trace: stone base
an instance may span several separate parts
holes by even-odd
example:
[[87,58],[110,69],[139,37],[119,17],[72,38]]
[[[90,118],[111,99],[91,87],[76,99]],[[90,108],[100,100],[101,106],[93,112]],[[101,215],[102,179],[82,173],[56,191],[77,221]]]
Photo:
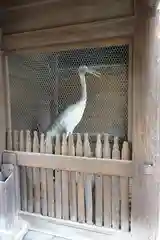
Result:
[[10,230],[6,231],[4,231],[0,230],[0,240],[22,240],[25,235],[28,231],[28,224],[24,221],[20,219],[15,223],[15,224],[14,228]]

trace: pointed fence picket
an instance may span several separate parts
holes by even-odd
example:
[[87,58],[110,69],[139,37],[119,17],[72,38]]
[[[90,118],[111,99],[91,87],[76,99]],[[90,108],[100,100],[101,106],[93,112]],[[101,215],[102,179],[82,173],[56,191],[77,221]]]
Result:
[[[53,173],[53,170],[51,169],[46,169],[46,174],[47,174],[46,178],[47,184],[46,182],[47,186],[47,200],[48,212],[48,216],[50,217],[54,217],[56,216],[55,211],[56,211],[55,208],[55,198],[56,200],[55,191],[55,181]],[[53,152],[53,143],[52,138],[48,136],[46,139],[45,144],[45,153],[47,153],[52,154]]]
[[[121,229],[125,231],[128,231],[129,229],[129,179],[125,177],[120,177],[120,184],[121,202]],[[128,147],[128,143],[126,142],[124,142],[123,145],[121,159],[126,160],[128,159],[129,155]]]
[[[62,215],[62,218],[65,220],[69,220],[69,172],[67,171],[62,171],[62,207],[63,205],[62,213],[63,211]],[[62,147],[61,149],[62,155],[68,155],[68,151],[67,140],[66,134],[63,134],[62,139]]]
[[[44,168],[40,168],[40,195],[41,207],[41,211],[42,215],[47,216],[47,210],[48,212],[47,205],[47,170]],[[41,134],[40,139],[40,153],[45,153],[46,151],[45,147],[44,134]]]
[[[102,201],[102,175],[97,175],[96,173],[95,180],[95,221],[97,226],[102,226],[103,222],[103,217],[102,219],[103,214]],[[95,156],[98,158],[102,158],[102,148],[101,135],[99,134],[98,133],[97,138],[95,152]]]
[[[111,210],[112,204],[112,199],[111,190],[112,185],[111,176],[103,176],[103,206],[104,222],[104,226],[110,228],[112,224],[112,214]],[[110,135],[106,134],[104,136],[103,154],[103,158],[106,158],[111,159],[111,150],[109,140],[109,136]]]
[[[27,207],[28,206],[27,201],[28,197],[27,199],[27,172],[27,168],[22,166],[20,169],[21,179],[20,183],[21,197],[21,207],[23,211],[27,211],[28,210]],[[24,135],[24,131],[22,130],[20,131],[19,146],[19,150],[21,151],[25,151],[25,146]]]
[[[58,169],[55,172],[55,197],[56,211],[55,209],[56,213],[56,218],[61,218],[62,216],[62,187],[61,189],[62,183],[62,171]],[[60,136],[58,135],[56,136],[55,149],[55,154],[60,155],[61,153],[61,149]]]
[[[60,218],[67,220],[77,221],[81,223],[94,224],[101,226],[129,231],[130,216],[129,207],[129,199],[131,202],[131,180],[127,177],[113,176],[109,176],[98,174],[91,174],[80,172],[76,172],[57,169],[52,169],[33,167],[27,167],[21,166],[20,171],[21,209],[24,211],[39,213],[45,216]],[[73,135],[69,134],[68,139],[65,134],[58,136],[54,139],[50,137],[45,138],[44,133],[39,136],[35,131],[32,139],[30,130],[25,131],[21,130],[20,132],[16,131],[9,131],[7,141],[7,146],[8,150],[21,151],[61,155],[68,155],[74,157],[89,157],[94,156],[98,159],[110,159],[129,160],[130,154],[129,143],[125,141],[121,142],[119,138],[110,136],[107,134],[97,134],[93,144],[87,132],[83,136],[80,134]]]
[[[112,211],[112,227],[116,229],[119,229],[120,219],[120,177],[118,176],[113,176],[112,179]],[[113,144],[112,157],[114,159],[120,159],[119,141],[120,140],[116,137],[115,136]]]
[[[35,168],[31,169],[33,170],[33,191],[34,207],[34,212],[37,213],[41,213],[40,200],[40,169],[35,167]],[[33,152],[37,152],[38,154],[39,150],[39,142],[38,135],[36,131],[34,131],[33,146]]]
[[[70,219],[73,221],[77,221],[77,199],[76,184],[76,180],[77,176],[76,172],[70,172],[70,176],[69,183],[70,181],[69,188],[69,192],[70,208]],[[73,139],[73,135],[69,134],[68,141],[68,155],[71,156],[75,156],[75,148]]]
[[[33,211],[33,175],[32,168],[28,167],[27,168],[26,170],[27,174],[27,186],[28,200],[27,198],[28,202],[28,211],[32,213]],[[32,147],[31,140],[31,135],[29,130],[27,130],[26,133],[26,152],[31,152]]]
[[[78,213],[78,222],[85,223],[85,202],[84,198],[85,200],[84,183],[84,173],[80,172],[78,172],[77,175],[77,197]],[[77,134],[76,149],[76,156],[83,156],[83,148],[81,136],[80,134]]]
[[[94,176],[91,174],[85,174],[85,197],[86,215],[86,222],[89,224],[93,224],[94,218],[93,220],[94,212],[94,201],[93,194],[94,196],[93,187],[94,184],[93,179],[94,181]],[[84,136],[84,156],[87,157],[91,157],[92,153],[91,152],[90,144],[88,134],[89,133],[85,133]]]

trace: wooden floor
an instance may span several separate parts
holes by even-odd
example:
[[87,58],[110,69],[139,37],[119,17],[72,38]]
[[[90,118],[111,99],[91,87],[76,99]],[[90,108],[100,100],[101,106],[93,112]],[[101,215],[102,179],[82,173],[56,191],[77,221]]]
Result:
[[34,231],[29,231],[25,236],[23,239],[24,240],[69,240],[68,238],[66,239],[67,238],[62,238],[60,237],[54,236],[47,234],[42,233]]

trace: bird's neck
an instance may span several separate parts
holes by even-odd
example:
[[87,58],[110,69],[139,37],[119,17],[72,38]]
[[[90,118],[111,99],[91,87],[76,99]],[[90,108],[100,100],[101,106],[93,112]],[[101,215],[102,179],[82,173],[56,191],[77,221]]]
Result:
[[86,101],[87,99],[87,91],[86,86],[85,75],[86,74],[80,76],[81,87],[82,89],[81,97],[80,101]]

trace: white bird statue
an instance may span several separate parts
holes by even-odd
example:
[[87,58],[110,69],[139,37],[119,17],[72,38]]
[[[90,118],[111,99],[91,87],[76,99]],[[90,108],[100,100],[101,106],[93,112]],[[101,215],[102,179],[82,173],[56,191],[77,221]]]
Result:
[[97,77],[100,77],[101,74],[93,69],[86,66],[80,66],[78,70],[79,75],[80,79],[81,87],[82,90],[81,97],[76,103],[71,105],[61,114],[59,116],[53,124],[49,126],[49,127],[45,132],[47,136],[49,136],[53,137],[57,135],[60,135],[65,132],[67,137],[69,134],[72,134],[75,128],[81,120],[83,116],[87,101],[87,93],[86,82],[85,77],[86,73],[92,74]]

